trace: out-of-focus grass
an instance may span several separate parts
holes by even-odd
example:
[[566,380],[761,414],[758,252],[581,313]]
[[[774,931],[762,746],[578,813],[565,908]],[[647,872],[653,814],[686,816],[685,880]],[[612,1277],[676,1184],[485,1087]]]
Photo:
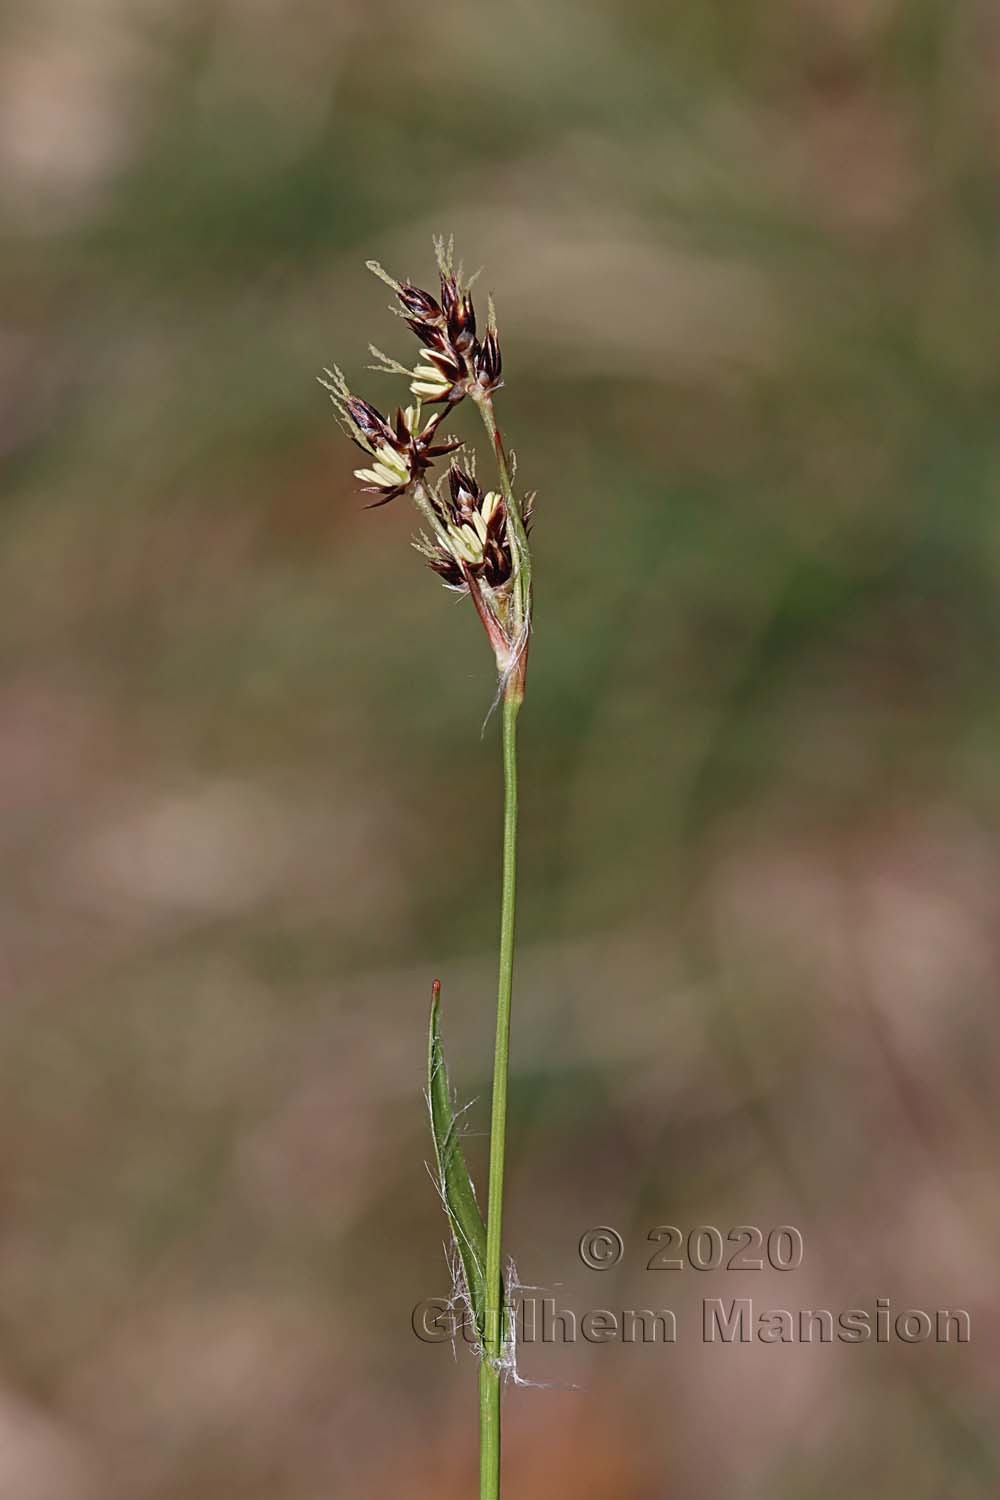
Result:
[[[486,1090],[498,828],[489,662],[472,621],[419,569],[402,506],[364,515],[316,370],[336,358],[359,383],[368,339],[403,352],[365,258],[425,276],[431,232],[451,229],[498,299],[508,384],[502,401],[525,483],[538,488],[538,627],[524,727],[525,827],[509,1237],[525,1281],[563,1284],[571,1306],[689,1303],[702,1287],[649,1286],[644,1233],[654,1223],[798,1222],[808,1257],[795,1282],[738,1292],[833,1307],[893,1301],[972,1308],[974,1344],[953,1349],[542,1349],[524,1363],[585,1392],[512,1392],[509,1423],[513,1494],[825,1496],[831,1471],[857,1494],[984,1497],[997,1488],[991,1428],[996,1026],[998,545],[996,20],[986,5],[866,0],[710,5],[387,5],[53,4],[3,16],[0,269],[5,282],[0,775],[5,1005],[1,1013],[0,1484],[21,1499],[125,1496],[466,1494],[474,1460],[470,1367],[409,1335],[410,1306],[446,1283],[419,1096],[425,997],[441,972],[455,1076],[471,1096]],[[628,1264],[603,1281],[576,1263],[575,1242],[591,1222],[627,1229]]]

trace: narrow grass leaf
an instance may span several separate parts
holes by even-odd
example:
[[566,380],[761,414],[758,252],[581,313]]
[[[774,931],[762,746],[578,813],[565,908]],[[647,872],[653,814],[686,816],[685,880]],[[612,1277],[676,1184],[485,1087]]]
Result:
[[430,1014],[428,1053],[428,1097],[439,1187],[460,1262],[471,1314],[474,1318],[480,1347],[484,1347],[485,1307],[486,1231],[466,1162],[454,1112],[440,1029],[440,984],[436,981],[433,987]]

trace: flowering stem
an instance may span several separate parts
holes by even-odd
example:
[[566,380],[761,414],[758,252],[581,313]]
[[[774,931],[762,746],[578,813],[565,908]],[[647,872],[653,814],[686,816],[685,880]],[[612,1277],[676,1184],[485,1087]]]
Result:
[[490,1160],[487,1211],[485,1349],[479,1372],[480,1416],[480,1500],[498,1500],[500,1493],[500,1400],[505,1337],[501,1262],[510,1022],[514,955],[518,789],[516,746],[516,724],[521,701],[520,691],[511,685],[503,703],[502,724],[504,807],[499,973],[490,1136]]
[[[428,1096],[438,1181],[479,1343],[480,1451],[480,1500],[500,1500],[501,1395],[504,1373],[511,1363],[509,1318],[501,1267],[510,1024],[514,958],[518,795],[516,723],[523,698],[532,609],[531,560],[527,535],[534,496],[520,503],[514,491],[512,470],[494,412],[493,392],[501,387],[502,361],[492,298],[486,331],[479,339],[470,288],[454,265],[454,241],[434,240],[441,285],[440,299],[408,281],[399,282],[371,260],[368,268],[393,289],[407,326],[419,337],[421,362],[413,370],[371,348],[381,370],[407,376],[417,403],[388,416],[351,391],[336,365],[323,379],[348,434],[371,462],[355,472],[378,507],[408,492],[429,530],[413,543],[448,588],[469,594],[492,647],[500,679],[504,800],[499,971],[491,1113],[488,1197],[485,1224],[456,1132],[440,1030],[440,985],[434,984],[428,1036]],[[446,488],[424,480],[436,460],[461,448],[458,438],[438,439],[438,428],[452,408],[468,397],[478,408],[497,463],[499,490],[481,491],[473,463],[468,474],[452,460]],[[429,421],[421,419],[421,398],[443,405]]]

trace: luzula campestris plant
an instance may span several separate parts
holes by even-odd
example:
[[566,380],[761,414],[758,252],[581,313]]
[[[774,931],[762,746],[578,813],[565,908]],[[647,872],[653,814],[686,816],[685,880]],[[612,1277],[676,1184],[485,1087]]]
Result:
[[[492,299],[485,331],[480,338],[469,284],[454,263],[452,242],[436,244],[440,286],[437,297],[408,281],[398,282],[373,261],[368,267],[394,290],[401,317],[420,343],[417,361],[411,369],[370,346],[381,371],[406,377],[415,401],[389,418],[351,391],[340,369],[325,372],[324,380],[349,436],[365,454],[365,465],[354,471],[377,507],[406,494],[414,501],[427,529],[414,544],[448,588],[470,596],[493,650],[501,683],[504,800],[499,973],[491,1118],[487,1216],[484,1224],[461,1146],[446,1071],[439,1025],[440,985],[435,981],[431,1007],[427,1083],[438,1183],[452,1234],[461,1294],[475,1328],[479,1366],[481,1500],[499,1497],[501,1384],[512,1360],[508,1312],[504,1302],[501,1265],[509,1036],[514,948],[517,814],[516,720],[523,699],[531,625],[531,560],[528,541],[532,496],[519,499],[494,410],[494,395],[501,385],[502,362]],[[497,490],[481,488],[472,460],[455,461],[459,440],[438,435],[442,422],[466,399],[476,405],[487,433],[497,474]],[[431,477],[436,462],[449,458],[447,474]],[[425,419],[423,406],[439,408]]]

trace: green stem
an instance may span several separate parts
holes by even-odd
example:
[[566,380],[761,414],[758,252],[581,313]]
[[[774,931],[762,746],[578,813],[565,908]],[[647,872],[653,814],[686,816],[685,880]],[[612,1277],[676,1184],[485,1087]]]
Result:
[[504,809],[499,973],[490,1136],[490,1161],[487,1211],[485,1349],[479,1372],[480,1417],[480,1500],[500,1500],[500,1431],[501,1361],[505,1348],[501,1259],[510,1023],[514,952],[518,794],[516,747],[516,723],[521,700],[518,691],[512,691],[504,698],[502,718]]

